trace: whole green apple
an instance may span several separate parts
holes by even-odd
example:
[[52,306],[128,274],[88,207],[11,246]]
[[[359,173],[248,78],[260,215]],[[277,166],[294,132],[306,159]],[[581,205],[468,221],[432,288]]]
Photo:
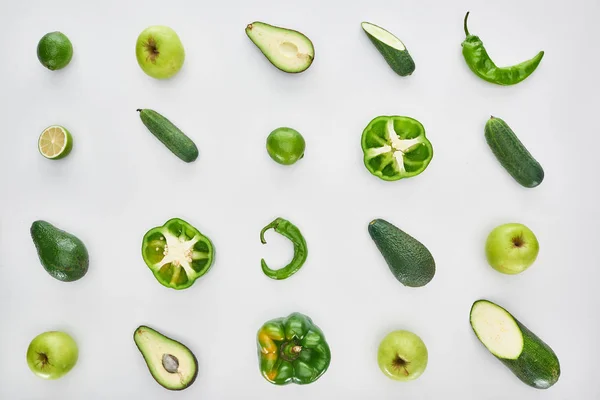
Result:
[[68,334],[58,331],[49,331],[36,336],[29,345],[26,356],[28,365],[32,372],[43,379],[57,379],[63,376],[71,370],[75,365],[78,359],[78,348],[76,342]]
[[485,247],[487,261],[493,268],[502,273],[509,274],[517,274],[522,272],[531,266],[536,259],[539,251],[539,244],[537,239],[533,232],[523,224],[515,223],[507,223],[499,226],[493,229],[488,236]]
[[418,378],[426,369],[428,362],[428,351],[424,343],[419,336],[411,332],[404,330],[398,330],[390,333],[384,338],[380,344],[378,351],[378,364],[382,372],[387,376],[392,379],[400,381],[409,381]]
[[179,37],[175,31],[169,27],[165,26],[152,26],[145,29],[138,37],[136,45],[136,55],[138,63],[144,72],[151,77],[158,79],[166,79],[171,77],[177,73],[181,68],[184,62],[185,56],[185,52]]

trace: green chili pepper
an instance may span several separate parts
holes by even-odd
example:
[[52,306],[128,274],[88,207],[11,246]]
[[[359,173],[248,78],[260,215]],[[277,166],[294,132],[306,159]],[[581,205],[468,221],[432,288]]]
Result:
[[470,12],[467,12],[464,21],[464,27],[466,38],[462,43],[463,55],[470,69],[478,76],[486,81],[500,85],[514,85],[524,80],[534,72],[543,58],[544,52],[540,51],[536,56],[531,59],[510,67],[498,68],[489,56],[482,42],[479,37],[470,34],[467,27],[467,20]]
[[330,349],[321,330],[315,325],[309,317],[300,313],[293,313],[285,318],[279,318],[268,321],[260,329],[257,334],[257,341],[260,371],[264,378],[275,385],[284,385],[289,383],[304,384],[312,383],[325,373],[330,363],[331,356]]
[[304,263],[307,257],[308,253],[306,241],[298,228],[290,222],[282,218],[277,218],[261,230],[260,235],[261,243],[265,244],[267,243],[264,237],[265,232],[271,228],[290,240],[294,245],[294,254],[293,258],[288,265],[278,270],[273,270],[268,267],[264,259],[261,259],[261,266],[264,273],[270,278],[278,280],[286,279],[298,271]]
[[179,290],[188,288],[200,277],[204,275],[211,268],[215,255],[214,247],[210,239],[202,234],[194,227],[185,221],[174,217],[161,226],[150,229],[144,236],[142,244],[142,255],[146,264],[153,273],[158,282],[167,287]]
[[418,175],[426,169],[433,157],[433,148],[426,136],[424,127],[420,122],[412,118],[403,116],[381,116],[373,119],[363,131],[361,142],[364,155],[364,163],[367,169],[374,175],[386,181],[393,181]]

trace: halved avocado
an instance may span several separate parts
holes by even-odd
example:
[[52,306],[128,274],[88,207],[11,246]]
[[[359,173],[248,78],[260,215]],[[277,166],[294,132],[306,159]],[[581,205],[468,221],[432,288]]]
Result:
[[292,73],[299,73],[304,71],[309,68],[314,59],[314,46],[310,39],[303,34],[294,30],[278,27],[261,22],[253,22],[247,26],[246,31],[248,36],[274,66],[285,72]]
[[193,384],[197,376],[198,370],[198,363],[196,358],[189,348],[179,342],[167,337],[155,330],[146,326],[139,326],[134,333],[134,340],[146,363],[151,374],[158,384],[170,390],[181,390],[185,389]]

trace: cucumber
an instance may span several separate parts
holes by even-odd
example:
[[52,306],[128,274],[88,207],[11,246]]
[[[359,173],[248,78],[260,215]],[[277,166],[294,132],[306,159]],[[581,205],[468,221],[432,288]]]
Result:
[[488,350],[505,365],[524,383],[538,389],[547,389],[558,381],[560,374],[560,367],[558,358],[551,348],[510,314],[507,310],[487,300],[478,300],[473,304],[470,314],[470,324],[477,337]]
[[544,172],[541,166],[528,151],[509,126],[501,119],[492,116],[487,122],[485,126],[485,137],[487,142],[493,153],[500,163],[515,180],[524,187],[531,188],[535,187],[542,183],[544,176]]
[[142,121],[149,131],[165,145],[173,153],[182,160],[189,163],[195,161],[198,156],[198,150],[193,141],[171,122],[166,118],[154,110],[146,109],[138,109]]
[[402,41],[386,30],[376,25],[364,21],[361,26],[373,44],[381,54],[391,68],[400,76],[409,76],[415,71],[415,64],[413,60]]

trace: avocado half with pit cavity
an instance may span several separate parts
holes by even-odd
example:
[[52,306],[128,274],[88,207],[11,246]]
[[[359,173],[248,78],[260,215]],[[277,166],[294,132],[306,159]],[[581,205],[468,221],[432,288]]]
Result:
[[197,376],[198,370],[198,363],[196,358],[189,348],[179,342],[165,336],[159,332],[146,326],[139,326],[134,333],[134,339],[135,343],[142,355],[151,374],[158,384],[169,390],[182,390],[187,388],[193,384]]
[[315,53],[313,44],[309,38],[303,34],[297,31],[271,25],[257,21],[250,24],[246,27],[246,34],[272,64],[279,69],[285,72],[292,73],[299,73],[304,71],[309,68],[313,61]]

